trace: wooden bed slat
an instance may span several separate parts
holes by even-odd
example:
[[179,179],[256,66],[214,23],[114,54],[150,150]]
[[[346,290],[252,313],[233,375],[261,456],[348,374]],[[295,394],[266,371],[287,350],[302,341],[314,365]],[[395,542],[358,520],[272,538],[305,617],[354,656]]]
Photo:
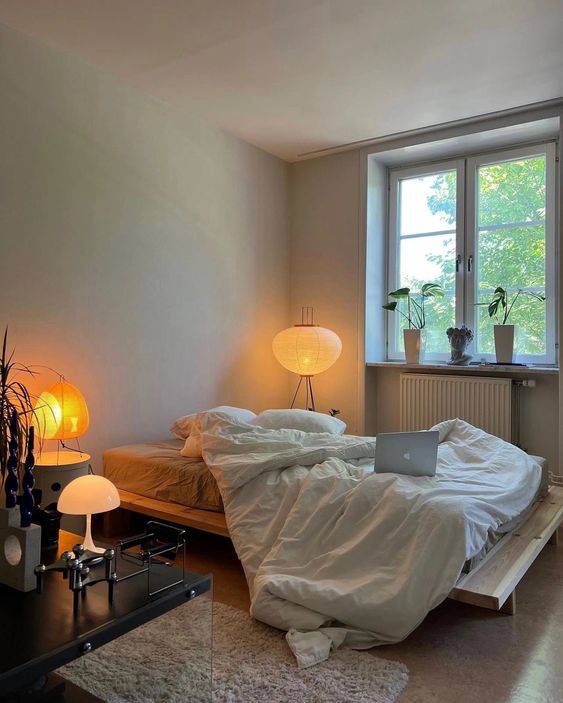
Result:
[[518,530],[504,537],[470,573],[461,576],[456,586],[450,593],[449,597],[455,600],[499,611],[511,595],[521,579],[546,544],[552,537],[563,520],[563,488],[552,486],[547,496],[536,503],[530,515]]
[[188,507],[177,504],[146,497],[120,489],[118,489],[121,501],[121,508],[159,519],[169,521],[183,526],[190,527],[223,536],[230,537],[226,522],[225,515],[221,513]]

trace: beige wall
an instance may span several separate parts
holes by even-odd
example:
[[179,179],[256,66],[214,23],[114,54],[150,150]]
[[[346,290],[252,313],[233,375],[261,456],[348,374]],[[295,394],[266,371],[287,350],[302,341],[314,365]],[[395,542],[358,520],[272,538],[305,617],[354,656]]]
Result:
[[[343,345],[342,355],[332,368],[313,380],[317,410],[324,412],[337,407],[350,432],[360,431],[361,422],[359,404],[363,381],[359,372],[358,355],[361,351],[361,313],[359,306],[364,282],[358,278],[358,262],[360,257],[358,187],[360,161],[358,151],[353,151],[292,165],[291,194],[291,306],[292,322],[299,322],[301,306],[314,306],[316,323],[334,330],[341,338]],[[294,388],[298,379],[293,375],[290,383]],[[300,407],[304,407],[302,397]]]
[[[81,445],[95,456],[97,469],[102,449],[121,443],[167,436],[169,424],[176,416],[221,402],[257,408],[287,404],[287,375],[272,357],[271,338],[288,324],[288,165],[187,115],[174,115],[161,103],[72,58],[66,57],[0,28],[0,281],[0,326],[8,322],[19,360],[53,366],[84,391],[91,411],[91,427]],[[43,387],[56,379],[47,373],[38,381]]]
[[[563,168],[563,146],[560,135],[558,143],[559,177],[558,184],[558,200],[557,204],[559,217],[558,221],[559,263],[558,282],[559,302],[561,299],[561,291],[563,291],[563,182],[562,178]],[[559,343],[560,365],[561,363],[561,355],[563,351],[563,304],[559,304]],[[559,400],[557,418],[558,416],[558,426],[563,418],[563,378],[561,374],[559,376]],[[559,431],[559,473],[563,475],[563,431]],[[559,116],[560,129],[563,129],[563,110],[561,110]]]

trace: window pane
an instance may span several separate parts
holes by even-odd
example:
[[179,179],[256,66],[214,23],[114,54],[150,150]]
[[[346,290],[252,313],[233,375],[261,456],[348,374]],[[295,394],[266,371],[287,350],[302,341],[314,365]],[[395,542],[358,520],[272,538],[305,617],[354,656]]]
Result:
[[516,160],[481,166],[478,170],[478,227],[511,223],[541,222],[545,220],[546,172],[544,155]]
[[[501,286],[509,292],[509,302],[520,290],[544,295],[546,282],[546,235],[545,231],[546,181],[544,156],[534,156],[513,161],[490,164],[478,168],[477,179],[478,193],[476,257],[476,302],[489,302],[495,288]],[[516,354],[546,355],[546,315],[545,304],[525,294],[521,294],[511,311],[508,323],[517,325]],[[478,354],[494,354],[493,324],[503,321],[489,318],[486,305],[478,307],[476,348]],[[539,224],[521,224],[526,222]]]
[[485,230],[479,233],[477,246],[479,290],[487,290],[491,292],[499,285],[505,288],[536,288],[545,289],[545,227],[540,225],[516,228],[500,229],[491,231]]
[[456,172],[451,170],[446,172],[420,177],[401,179],[400,184],[399,200],[400,204],[399,231],[400,236],[411,234],[449,230],[455,229],[456,219]]
[[[448,341],[445,333],[447,328],[455,324],[455,251],[456,247],[455,234],[405,238],[400,241],[400,285],[409,287],[418,293],[423,284],[429,282],[440,284],[445,292],[444,298],[432,298],[425,301],[427,324],[427,353],[448,352]],[[402,336],[400,329],[398,334]]]

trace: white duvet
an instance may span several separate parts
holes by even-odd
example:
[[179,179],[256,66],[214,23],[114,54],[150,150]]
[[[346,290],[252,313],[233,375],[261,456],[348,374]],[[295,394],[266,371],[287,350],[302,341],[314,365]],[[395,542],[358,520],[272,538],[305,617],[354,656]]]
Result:
[[[217,480],[222,495],[228,527],[249,584],[253,617],[290,633],[289,642],[303,666],[325,658],[331,646],[347,645],[358,649],[402,640],[444,599],[455,584],[466,561],[481,552],[491,533],[523,512],[530,505],[540,486],[541,466],[521,450],[462,421],[450,420],[436,426],[440,436],[436,477],[417,477],[373,473],[375,438],[306,433],[293,430],[269,430],[242,423],[234,423],[218,413],[208,416],[202,439],[205,460]],[[294,631],[312,633],[308,638]]]

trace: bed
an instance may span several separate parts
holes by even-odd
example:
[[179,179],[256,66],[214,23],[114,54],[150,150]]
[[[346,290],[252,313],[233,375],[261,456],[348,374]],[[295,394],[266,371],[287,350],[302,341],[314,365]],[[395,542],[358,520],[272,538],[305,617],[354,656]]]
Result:
[[121,512],[117,514],[107,513],[105,531],[108,536],[120,530],[124,510],[138,513],[224,536],[228,535],[221,496],[216,481],[204,462],[202,458],[185,458],[179,454],[184,442],[176,439],[116,447],[103,453],[104,475],[115,484],[119,491],[121,500]]
[[[186,479],[184,473],[197,473],[200,481],[209,471],[201,461],[190,461],[181,466],[176,463],[175,479],[171,479],[167,453],[177,452],[181,442],[166,442],[122,448],[106,453],[105,462],[108,477],[118,485],[124,508],[211,532],[232,537],[247,574],[252,573],[252,581],[260,566],[253,562],[256,556],[243,542],[248,540],[248,529],[244,527],[241,534],[241,513],[245,512],[245,505],[232,500],[232,496],[252,475],[252,464],[262,447],[241,444],[238,439],[251,434],[254,442],[256,429],[248,433],[248,426],[236,429],[234,436],[227,436],[231,430],[222,418],[218,418],[218,428],[208,428],[205,456],[230,505],[230,515],[225,519],[214,491],[210,492],[211,499],[205,496],[194,477]],[[520,508],[511,520],[502,524],[482,552],[474,555],[472,569],[453,580],[449,598],[505,612],[515,612],[514,588],[546,543],[556,539],[556,531],[563,518],[563,487],[553,486],[548,493],[541,489],[542,481],[545,489],[546,462],[535,460],[543,468],[542,479],[538,475],[537,486],[527,499],[523,494]],[[281,526],[273,516],[265,527],[257,522],[259,535],[254,542],[272,542],[267,532],[279,533]],[[280,594],[269,592],[253,613],[262,620],[262,612],[270,610]],[[270,483],[279,475],[271,467],[264,473]],[[280,445],[270,455],[274,457],[288,450]],[[368,443],[363,451],[369,456],[372,449],[367,438],[362,438]],[[190,491],[178,492],[178,486],[188,483]],[[503,451],[521,451],[502,443]],[[278,544],[273,564],[283,550]],[[216,485],[205,480],[205,486],[218,490]],[[226,483],[223,476],[226,467],[230,477]],[[481,436],[470,436],[470,441],[482,440]],[[318,455],[313,462],[322,461],[327,457]],[[288,460],[289,471],[294,460],[295,456]],[[289,511],[284,518],[285,523],[290,521]],[[279,627],[283,620],[270,623]],[[298,533],[302,539],[308,539],[305,533]],[[289,489],[287,493],[290,501],[294,500]],[[236,478],[237,470],[243,479]],[[164,483],[158,477],[164,474]],[[185,478],[178,482],[179,474]],[[153,468],[149,471],[147,460]],[[294,592],[289,598],[296,599]]]

